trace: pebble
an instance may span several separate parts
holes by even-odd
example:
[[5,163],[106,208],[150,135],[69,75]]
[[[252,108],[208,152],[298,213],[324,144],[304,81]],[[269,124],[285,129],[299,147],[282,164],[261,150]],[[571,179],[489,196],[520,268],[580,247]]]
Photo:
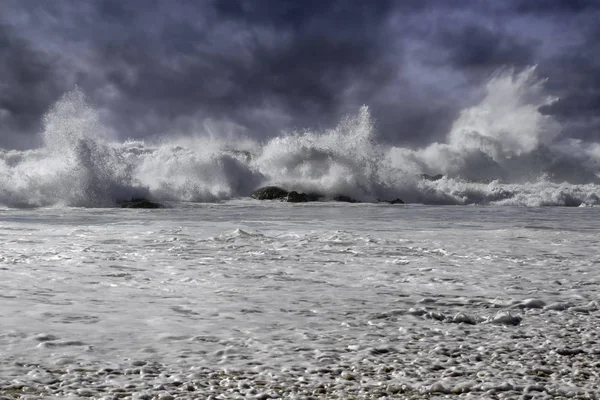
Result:
[[555,302],[550,304],[545,307],[546,310],[563,311],[568,309],[574,306],[572,303],[560,302]]
[[467,393],[471,392],[476,385],[477,383],[474,381],[468,381],[464,382],[461,382],[453,386],[452,390],[451,388],[451,393],[458,394]]
[[[240,363],[210,367],[183,359],[180,363],[164,364],[149,361],[125,359],[120,365],[82,365],[66,354],[59,354],[51,365],[14,363],[13,368],[24,371],[20,379],[0,377],[0,398],[86,398],[157,400],[182,399],[255,399],[288,398],[292,399],[329,398],[346,399],[452,397],[469,399],[486,398],[593,398],[597,393],[596,382],[600,349],[596,333],[600,328],[595,313],[596,301],[575,305],[586,312],[573,310],[569,302],[555,302],[542,306],[535,298],[519,302],[528,322],[520,326],[523,317],[511,314],[515,309],[509,301],[493,307],[499,312],[485,319],[476,315],[490,310],[487,302],[471,303],[468,313],[464,302],[455,306],[439,301],[434,304],[440,311],[416,309],[411,313],[424,318],[398,318],[393,325],[359,331],[368,319],[352,321],[352,329],[335,331],[329,336],[308,336],[310,341],[295,343],[286,363],[270,366],[268,353],[274,349],[257,347],[252,341],[224,341],[218,345],[232,349],[229,354],[238,354]],[[515,328],[502,329],[488,324],[500,324]],[[215,352],[206,350],[206,357]],[[41,343],[44,336],[34,340]]]
[[527,299],[525,300],[524,300],[520,303],[514,306],[517,308],[526,309],[543,309],[546,304],[543,300],[539,299]]
[[520,324],[522,320],[522,317],[513,315],[507,311],[500,311],[486,321],[491,324],[506,325],[515,326]]
[[450,389],[449,391],[442,383],[438,382],[437,382],[433,384],[424,392],[429,393],[441,393],[445,394],[450,393]]
[[476,324],[476,320],[473,316],[465,314],[466,313],[458,312],[451,320],[452,323],[463,323],[467,324],[474,325]]

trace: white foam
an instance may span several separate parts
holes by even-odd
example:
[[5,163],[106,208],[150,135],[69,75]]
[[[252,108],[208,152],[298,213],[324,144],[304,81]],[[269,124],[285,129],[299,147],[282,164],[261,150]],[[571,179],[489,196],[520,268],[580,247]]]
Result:
[[[188,138],[167,135],[155,142],[112,140],[110,133],[100,122],[97,111],[87,104],[79,89],[67,94],[46,114],[42,135],[45,145],[41,149],[24,151],[0,151],[0,205],[14,207],[66,205],[71,206],[111,206],[120,201],[141,197],[162,201],[185,201],[200,202],[224,200],[248,195],[259,186],[273,184],[300,191],[321,193],[327,196],[342,194],[367,202],[400,198],[406,202],[430,204],[485,204],[531,206],[553,205],[562,206],[597,205],[600,179],[600,144],[560,138],[560,125],[550,117],[540,114],[538,108],[555,100],[543,94],[543,81],[536,80],[534,67],[518,73],[505,70],[493,76],[486,86],[486,94],[479,104],[464,110],[453,124],[445,143],[434,143],[419,149],[400,148],[377,143],[375,125],[367,107],[362,107],[357,114],[344,118],[337,127],[324,131],[303,131],[287,132],[264,143],[245,138],[219,139],[209,127]],[[419,178],[423,174],[446,174],[444,179],[433,182]]]

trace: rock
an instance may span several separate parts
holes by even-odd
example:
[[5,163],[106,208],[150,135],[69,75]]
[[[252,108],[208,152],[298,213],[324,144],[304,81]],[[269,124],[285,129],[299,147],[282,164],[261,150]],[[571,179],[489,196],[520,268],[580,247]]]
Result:
[[589,302],[586,306],[579,306],[573,307],[569,310],[576,312],[581,313],[589,313],[598,310],[598,304],[594,301]]
[[326,197],[323,194],[315,192],[310,192],[306,194],[307,198],[308,201],[311,202],[316,201],[320,201],[324,199]]
[[359,202],[359,201],[348,196],[344,195],[338,195],[340,194],[336,195],[333,198],[334,201],[343,202],[355,203]]
[[550,304],[545,307],[546,310],[563,311],[575,306],[571,303],[567,302],[556,302]]
[[386,200],[376,199],[380,202],[382,202],[392,204],[405,204],[404,201],[399,198],[397,198],[393,200]]
[[424,308],[410,308],[407,312],[408,314],[416,316],[422,316],[427,314],[429,312]]
[[399,198],[396,198],[396,199],[389,201],[388,202],[388,203],[393,204],[405,204],[404,201]]
[[487,323],[502,325],[509,325],[516,326],[520,324],[523,318],[519,316],[513,316],[510,312],[500,311],[492,317],[488,318]]
[[531,384],[533,385],[527,385],[524,389],[524,393],[539,392],[545,392],[546,390],[544,386],[542,385],[535,385]]
[[421,178],[425,180],[433,181],[437,181],[445,177],[443,176],[445,175],[439,174],[433,176],[426,174],[421,174]]
[[519,303],[514,306],[515,308],[526,309],[539,309],[543,308],[546,304],[543,300],[537,299],[527,299]]
[[288,202],[308,202],[308,196],[304,193],[299,193],[295,191],[292,191],[288,193],[286,200]]
[[356,380],[356,377],[351,372],[347,371],[342,371],[340,375],[341,377],[342,378],[346,380]]
[[446,320],[446,316],[440,312],[431,311],[426,314],[426,315],[428,318],[440,321],[442,321]]
[[461,382],[457,384],[451,389],[451,393],[458,394],[468,393],[471,392],[476,385],[477,383],[474,381],[468,381],[466,382]]
[[431,386],[424,392],[429,393],[439,393],[446,394],[450,393],[450,389],[449,391],[442,383],[438,382],[431,384]]
[[141,198],[138,199],[132,199],[128,201],[124,201],[116,203],[122,208],[126,208],[145,209],[155,209],[164,207],[162,204]]
[[251,197],[255,199],[262,200],[285,199],[287,199],[288,193],[287,191],[281,188],[274,186],[267,186],[258,189],[251,193]]
[[579,348],[558,348],[560,349],[556,349],[556,353],[562,356],[571,356],[580,354],[585,353],[585,351]]
[[467,324],[474,325],[476,324],[476,320],[473,316],[459,312],[449,321],[452,323],[463,323]]

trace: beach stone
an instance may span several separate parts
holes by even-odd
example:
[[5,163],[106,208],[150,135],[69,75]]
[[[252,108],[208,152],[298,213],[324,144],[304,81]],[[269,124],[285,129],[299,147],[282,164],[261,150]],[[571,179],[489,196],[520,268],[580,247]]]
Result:
[[446,394],[450,393],[450,390],[445,387],[442,383],[438,382],[434,383],[428,388],[426,392],[429,393],[439,393]]
[[580,354],[585,353],[585,351],[579,348],[572,348],[574,349],[568,348],[560,348],[556,350],[556,353],[563,356],[571,356]]
[[524,309],[539,309],[543,308],[546,304],[545,302],[539,299],[526,299],[520,303],[514,306],[514,307]]
[[576,312],[581,313],[589,313],[598,310],[598,306],[596,302],[595,301],[591,301],[591,302],[584,306],[581,306],[573,307],[569,310]]
[[505,311],[500,311],[490,318],[488,318],[487,322],[492,324],[503,325],[507,325],[516,326],[520,324],[522,320],[522,317],[513,315],[509,312]]
[[563,311],[568,309],[574,306],[572,303],[564,302],[557,302],[549,304],[545,308],[546,310]]
[[474,317],[470,315],[460,312],[459,311],[450,321],[450,322],[455,323],[463,323],[473,325],[477,324],[476,323],[476,321]]
[[342,371],[340,375],[343,379],[350,381],[351,380],[355,380],[356,378],[351,372],[347,371]]
[[477,383],[474,381],[469,381],[465,382],[462,382],[455,385],[453,387],[451,390],[451,393],[458,394],[467,393],[471,392],[474,387]]
[[34,337],[34,339],[40,342],[53,341],[58,339],[58,337],[54,335],[50,334],[39,334]]
[[444,321],[447,317],[443,314],[440,312],[431,311],[425,315],[429,318],[440,321]]
[[542,392],[546,391],[545,387],[541,385],[526,385],[524,389],[524,393],[538,392]]

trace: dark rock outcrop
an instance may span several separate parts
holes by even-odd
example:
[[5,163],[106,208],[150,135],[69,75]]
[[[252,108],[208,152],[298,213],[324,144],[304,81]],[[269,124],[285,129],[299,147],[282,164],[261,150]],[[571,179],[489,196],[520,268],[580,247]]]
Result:
[[306,194],[307,198],[308,201],[311,202],[320,201],[324,199],[325,197],[323,194],[314,192],[310,192]]
[[397,198],[395,199],[390,201],[386,201],[390,204],[405,204],[404,201],[399,198]]
[[287,191],[279,187],[275,186],[267,186],[258,189],[251,193],[251,197],[255,199],[262,200],[273,200],[275,199],[286,200],[288,195]]
[[126,208],[145,209],[150,209],[165,208],[162,204],[148,200],[149,199],[138,198],[140,199],[132,199],[128,201],[124,201],[116,203],[122,208]]
[[[313,202],[331,199],[330,200],[341,202],[356,203],[360,201],[348,196],[339,194],[332,197],[333,198],[327,198],[324,194],[314,192],[308,193],[293,191],[288,192],[287,190],[276,186],[267,186],[258,189],[251,193],[251,197],[258,200],[279,200],[283,202]],[[398,199],[393,201],[400,200]]]
[[285,201],[290,202],[298,203],[299,202],[307,202],[309,201],[308,196],[304,193],[299,193],[295,191],[290,191],[292,192],[289,192]]

